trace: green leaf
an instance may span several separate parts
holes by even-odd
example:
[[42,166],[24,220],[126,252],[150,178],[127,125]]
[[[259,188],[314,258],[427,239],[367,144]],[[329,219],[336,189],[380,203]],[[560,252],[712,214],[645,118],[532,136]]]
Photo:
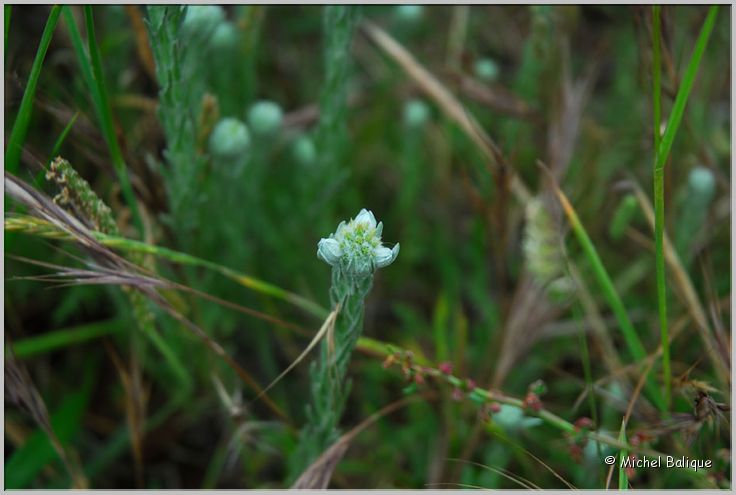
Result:
[[121,331],[126,327],[126,319],[116,318],[48,332],[18,341],[13,344],[13,351],[18,359],[23,359],[53,351],[58,349],[83,343],[96,338]]

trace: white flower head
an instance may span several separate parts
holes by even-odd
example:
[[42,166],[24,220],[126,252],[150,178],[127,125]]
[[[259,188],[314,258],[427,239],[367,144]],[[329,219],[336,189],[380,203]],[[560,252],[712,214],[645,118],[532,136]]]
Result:
[[377,269],[390,265],[396,258],[399,252],[399,246],[398,242],[392,249],[382,245],[381,237],[383,226],[382,222],[377,222],[372,212],[363,208],[356,217],[348,222],[341,222],[336,231],[327,238],[322,238],[318,244],[317,257],[331,265],[358,275],[368,275]]

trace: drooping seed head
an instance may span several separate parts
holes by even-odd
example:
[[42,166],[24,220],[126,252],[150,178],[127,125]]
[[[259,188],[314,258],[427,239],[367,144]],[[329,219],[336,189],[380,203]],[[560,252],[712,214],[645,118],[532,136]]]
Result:
[[571,291],[573,287],[571,279],[567,276],[565,262],[557,230],[542,201],[538,198],[534,198],[527,204],[526,213],[526,225],[522,247],[527,261],[529,271],[539,285],[543,286],[554,296],[563,296]]

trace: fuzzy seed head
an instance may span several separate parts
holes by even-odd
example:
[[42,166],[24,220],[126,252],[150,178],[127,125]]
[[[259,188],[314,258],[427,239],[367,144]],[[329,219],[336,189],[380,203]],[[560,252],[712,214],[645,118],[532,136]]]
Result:
[[555,226],[543,203],[539,198],[535,198],[527,204],[526,215],[526,226],[523,244],[523,249],[528,265],[529,270],[537,283],[545,287],[555,295],[564,295],[572,289],[572,282],[566,274],[565,263],[558,236]]

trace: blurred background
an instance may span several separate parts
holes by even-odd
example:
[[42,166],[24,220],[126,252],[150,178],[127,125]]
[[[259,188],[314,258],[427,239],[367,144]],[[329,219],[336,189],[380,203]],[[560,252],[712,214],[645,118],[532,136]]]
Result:
[[[378,272],[366,305],[365,328],[349,370],[352,388],[341,424],[346,432],[388,404],[411,398],[357,435],[331,475],[332,488],[567,488],[603,488],[621,481],[600,459],[621,450],[563,430],[592,430],[673,455],[714,461],[709,470],[631,470],[623,475],[632,488],[730,488],[731,128],[730,9],[719,9],[664,172],[665,226],[668,235],[667,294],[672,363],[672,403],[664,413],[654,406],[663,382],[652,219],[654,17],[651,6],[335,6],[62,7],[5,5],[5,171],[21,181],[95,230],[119,239],[104,246],[170,284],[159,289],[160,301],[136,291],[141,281],[46,276],[71,268],[95,270],[109,259],[31,220],[35,210],[6,193],[5,203],[5,488],[286,488],[293,481],[289,466],[310,397],[308,365],[318,354],[311,353],[259,400],[252,399],[300,355],[329,313],[330,267],[316,258],[316,243],[365,207],[384,223],[383,241],[402,244],[397,262]],[[664,6],[660,13],[662,130],[666,126],[709,9],[704,6]],[[451,369],[457,378],[523,401],[529,408],[479,403],[455,383],[403,373],[408,353],[426,369]],[[613,285],[602,287],[600,272],[560,206],[558,187],[569,200]],[[616,292],[649,360],[633,352],[609,295]],[[643,367],[650,363],[651,388],[636,387]],[[565,424],[539,418],[531,398]],[[56,157],[64,157],[78,174],[60,171]],[[625,437],[619,437],[621,421],[633,401]]]

